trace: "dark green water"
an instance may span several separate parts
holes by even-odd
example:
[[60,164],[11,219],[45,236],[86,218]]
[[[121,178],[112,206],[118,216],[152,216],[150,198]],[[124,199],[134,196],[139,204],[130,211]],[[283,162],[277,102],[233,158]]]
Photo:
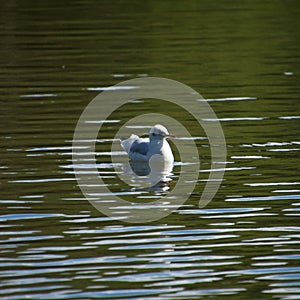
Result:
[[[197,299],[300,299],[299,227],[300,183],[299,176],[300,80],[300,6],[298,1],[71,1],[0,1],[0,203],[1,207],[0,230],[0,299]],[[124,80],[148,76],[164,77],[179,81],[193,88],[208,100],[220,120],[227,143],[227,167],[221,187],[214,199],[202,210],[197,205],[203,188],[210,151],[203,132],[191,122],[187,122],[191,135],[204,138],[196,140],[203,165],[199,183],[185,205],[164,219],[148,224],[131,224],[113,220],[97,211],[83,196],[77,184],[72,167],[72,140],[77,121],[82,111],[99,92],[94,89],[108,87]],[[146,103],[136,103],[132,108],[115,113],[114,118],[122,122],[151,108]],[[115,193],[124,189],[112,164],[100,170]],[[100,139],[109,140],[118,123],[107,127]],[[109,156],[97,157],[98,164],[110,164]],[[107,151],[109,144],[99,142],[97,151]],[[159,111],[166,114],[172,108],[161,106]],[[180,168],[174,167],[175,180],[180,174]],[[182,112],[173,108],[172,112],[182,116]]]

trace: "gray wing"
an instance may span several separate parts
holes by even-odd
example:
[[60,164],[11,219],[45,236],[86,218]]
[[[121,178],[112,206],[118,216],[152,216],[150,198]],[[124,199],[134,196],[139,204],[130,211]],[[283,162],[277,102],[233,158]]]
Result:
[[149,144],[150,143],[139,140],[136,140],[132,145],[130,151],[139,153],[143,155],[146,155],[148,153],[149,149]]

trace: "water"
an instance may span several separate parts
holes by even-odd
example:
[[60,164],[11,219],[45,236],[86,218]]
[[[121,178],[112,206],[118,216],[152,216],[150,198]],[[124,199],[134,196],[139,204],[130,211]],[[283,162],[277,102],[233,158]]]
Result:
[[[214,299],[300,299],[299,242],[299,205],[300,191],[299,168],[299,52],[299,3],[295,1],[212,2],[208,1],[167,2],[89,1],[37,1],[7,2],[1,4],[0,91],[1,138],[0,183],[1,226],[0,259],[1,299],[198,299],[210,297]],[[180,209],[163,219],[151,223],[131,224],[111,219],[97,211],[83,196],[77,185],[72,167],[72,140],[76,123],[83,109],[102,89],[128,79],[146,76],[166,77],[183,82],[199,92],[207,99],[220,120],[227,142],[227,164],[223,183],[213,201],[203,209],[199,209],[198,202],[208,176],[210,150],[205,135],[189,118],[185,121],[199,149],[201,162],[199,182],[190,198]],[[100,156],[96,158],[106,182],[115,193],[125,191],[109,156]],[[131,107],[115,113],[114,119],[123,122],[132,116],[133,111],[137,114],[153,110],[153,105],[145,103],[131,103]],[[111,135],[121,123],[111,123],[106,126],[96,149],[100,152],[109,151]],[[180,174],[180,160],[175,150],[174,185]],[[179,109],[159,107],[179,118],[185,115]],[[147,190],[143,197],[155,197],[155,192]]]

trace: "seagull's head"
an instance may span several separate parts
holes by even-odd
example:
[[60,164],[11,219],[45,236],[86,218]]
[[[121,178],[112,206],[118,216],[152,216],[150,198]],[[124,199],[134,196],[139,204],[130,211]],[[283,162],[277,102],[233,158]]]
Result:
[[157,124],[151,128],[149,136],[150,140],[163,140],[165,138],[170,137],[174,137],[174,135],[170,134],[167,129],[163,126],[159,124]]

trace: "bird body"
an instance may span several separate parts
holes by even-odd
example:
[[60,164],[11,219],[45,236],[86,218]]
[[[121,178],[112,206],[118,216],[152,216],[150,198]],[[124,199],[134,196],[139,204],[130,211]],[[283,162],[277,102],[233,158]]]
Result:
[[163,161],[174,162],[174,157],[172,151],[169,144],[166,139],[168,137],[173,137],[164,126],[158,124],[151,128],[149,135],[149,138],[141,138],[133,134],[127,139],[122,140],[121,144],[123,148],[128,154],[131,160],[136,161],[149,161],[153,155],[157,154],[161,156]]

